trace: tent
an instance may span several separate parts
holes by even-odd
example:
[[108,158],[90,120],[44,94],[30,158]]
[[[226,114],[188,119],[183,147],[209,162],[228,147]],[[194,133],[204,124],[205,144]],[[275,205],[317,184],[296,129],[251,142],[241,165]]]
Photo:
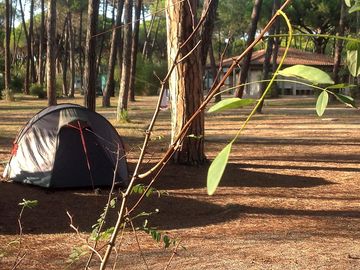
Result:
[[127,186],[128,172],[123,142],[114,127],[101,115],[79,105],[71,104],[59,104],[61,105],[47,107],[35,115],[21,130],[15,140],[10,159],[4,171],[4,178],[19,182],[50,188],[83,187],[108,186],[112,184],[114,177],[117,184]]

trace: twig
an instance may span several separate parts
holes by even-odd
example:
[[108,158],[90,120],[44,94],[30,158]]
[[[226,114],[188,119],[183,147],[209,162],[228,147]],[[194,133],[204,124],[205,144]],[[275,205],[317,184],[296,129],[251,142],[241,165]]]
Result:
[[[131,219],[129,219],[127,220],[131,227],[135,237],[137,244],[140,254],[141,257],[144,262],[144,263],[146,267],[146,269],[149,269],[149,267],[146,261],[145,257],[141,248],[139,240],[135,228]],[[127,214],[128,216],[128,213]]]
[[26,206],[23,206],[19,214],[18,218],[19,234],[19,246],[17,255],[13,265],[12,270],[16,269],[19,265],[26,255],[26,252],[25,252],[22,254],[21,255],[22,249],[22,242],[23,230],[21,222],[22,215],[24,211],[25,207]]
[[[191,116],[177,136],[174,140],[173,144],[169,148],[160,161],[145,173],[138,175],[139,178],[144,178],[155,172],[168,157],[175,148],[175,145],[179,143],[180,140],[184,135],[196,117],[204,110],[207,105],[225,83],[227,79],[232,73],[233,70],[240,62],[251,49],[259,42],[275,21],[279,15],[278,11],[270,20],[267,24],[262,31],[251,44],[249,47],[247,47],[243,53],[235,59],[216,87],[213,88],[195,113]],[[283,10],[292,0],[288,0],[280,7],[279,11]]]
[[[232,72],[232,71],[247,53],[258,43],[274,22],[279,15],[278,11],[271,19],[260,34],[246,50],[236,59],[234,61],[218,85],[209,94],[194,114],[190,118],[179,133],[172,144],[159,162],[152,168],[145,173],[140,175],[138,175],[140,165],[141,165],[144,158],[146,148],[150,138],[150,135],[160,110],[160,104],[164,91],[164,87],[165,81],[167,81],[171,73],[175,68],[174,63],[170,68],[162,84],[157,105],[145,137],[143,146],[132,178],[127,189],[123,195],[122,202],[118,214],[118,218],[114,228],[114,231],[108,244],[108,247],[101,263],[100,270],[104,270],[105,269],[111,252],[115,244],[116,238],[121,226],[124,214],[125,206],[128,196],[136,180],[146,177],[155,172],[158,168],[163,168],[169,158],[179,146],[183,137],[185,136],[186,132],[193,122],[196,117],[202,112],[215,94],[225,82]],[[208,11],[208,9],[200,20],[197,26],[187,39],[180,47],[176,55],[175,60],[179,55],[182,48],[192,39],[202,23],[203,23]],[[279,10],[284,9],[292,0],[286,0],[285,2]]]
[[[111,252],[115,244],[115,240],[119,231],[121,226],[124,213],[125,206],[127,198],[131,191],[133,185],[136,180],[139,179],[138,175],[140,167],[143,161],[148,143],[150,139],[151,131],[154,126],[160,110],[161,101],[165,90],[165,83],[169,78],[176,66],[175,61],[169,69],[168,72],[163,81],[161,87],[156,107],[148,129],[147,129],[143,145],[134,172],[127,189],[123,195],[122,201],[119,210],[118,214],[118,218],[114,227],[114,231],[112,235],[108,244],[108,247],[104,255],[104,259],[101,263],[100,270],[104,270],[105,268]],[[204,21],[209,9],[208,8],[204,15],[199,21],[197,26],[194,30],[190,35],[180,47],[176,54],[175,60],[180,54],[181,49],[193,38],[196,32]],[[167,156],[170,157],[173,153],[168,153]],[[171,149],[175,149],[174,145]],[[187,130],[190,125],[185,129]]]
[[118,168],[120,151],[120,146],[121,145],[117,144],[117,149],[116,164],[114,170],[113,178],[112,181],[112,185],[109,193],[108,198],[106,205],[105,210],[103,214],[103,218],[101,221],[96,233],[95,242],[92,249],[91,248],[92,251],[88,259],[85,269],[88,269],[89,267],[97,246],[98,242],[98,237],[102,229],[105,222],[106,217],[108,213],[110,207],[110,203],[112,199],[112,194],[114,190],[117,172]]
[[98,256],[101,261],[102,259],[102,258],[100,254],[89,244],[88,240],[82,237],[81,236],[79,231],[78,228],[73,225],[73,218],[69,212],[67,210],[66,213],[70,220],[70,227],[74,230],[76,234],[79,238],[81,240],[85,243],[86,243],[86,245],[92,252]]
[[167,263],[167,264],[164,269],[165,270],[167,270],[171,263],[175,255],[177,255],[177,251],[179,246],[180,246],[181,240],[179,240],[179,241],[173,250],[172,254],[168,262]]
[[116,265],[117,259],[120,253],[119,252],[122,242],[123,236],[124,238],[124,234],[126,227],[126,223],[124,223],[123,229],[122,229],[119,241],[117,242],[119,243],[115,249],[114,248],[115,252],[115,255],[113,267],[112,269],[114,270],[116,269]]
[[20,256],[18,256],[16,260],[14,266],[13,264],[12,270],[15,270],[20,264],[25,257],[27,253],[25,251],[24,254]]

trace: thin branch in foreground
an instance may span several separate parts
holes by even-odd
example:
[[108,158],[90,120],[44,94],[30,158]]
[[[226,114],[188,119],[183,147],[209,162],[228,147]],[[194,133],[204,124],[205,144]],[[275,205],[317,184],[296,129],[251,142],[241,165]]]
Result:
[[146,267],[146,269],[149,269],[149,267],[146,260],[142,250],[140,244],[136,230],[131,219],[129,219],[127,220],[131,227],[135,237],[140,255]]
[[164,269],[165,270],[167,270],[169,267],[171,263],[175,256],[176,255],[178,254],[177,251],[180,245],[181,241],[181,239],[177,244],[173,250],[172,254],[168,262],[167,263],[167,264]]
[[[106,251],[100,266],[100,270],[104,270],[105,269],[112,250],[115,245],[116,239],[122,224],[123,223],[124,213],[126,206],[127,198],[136,180],[146,177],[164,166],[169,157],[171,157],[175,150],[181,143],[181,139],[185,137],[186,132],[196,118],[205,108],[210,101],[225,82],[232,72],[232,71],[242,59],[262,38],[269,29],[280,14],[280,11],[286,7],[292,0],[286,0],[279,10],[270,20],[259,35],[254,41],[232,64],[219,83],[209,94],[194,114],[190,118],[174,140],[173,143],[166,152],[161,160],[152,168],[149,171],[139,175],[139,169],[143,161],[145,153],[150,137],[151,132],[157,119],[160,109],[160,103],[164,93],[164,84],[162,84],[157,105],[145,137],[143,146],[135,169],[127,190],[124,192],[116,223]],[[202,23],[203,23],[207,14],[208,10],[200,20],[199,24],[180,47],[176,55],[176,59],[180,54],[180,50],[185,46],[188,41],[192,39]],[[176,68],[174,63],[170,68],[163,82],[167,81],[171,73]]]

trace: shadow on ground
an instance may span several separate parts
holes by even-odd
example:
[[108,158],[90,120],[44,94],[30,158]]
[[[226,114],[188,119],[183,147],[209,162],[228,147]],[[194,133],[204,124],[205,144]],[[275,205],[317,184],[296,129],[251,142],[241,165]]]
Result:
[[[39,205],[32,209],[26,209],[22,218],[23,229],[24,233],[53,233],[70,232],[69,221],[66,210],[72,215],[75,225],[82,231],[91,231],[91,227],[96,221],[102,212],[107,200],[107,190],[103,190],[100,194],[96,194],[91,190],[48,190],[26,185],[12,183],[0,182],[0,234],[16,234],[18,230],[17,218],[20,211],[18,204],[23,198],[29,200],[38,200]],[[160,213],[151,218],[155,225],[163,229],[171,229],[197,227],[224,222],[237,218],[243,214],[275,214],[282,213],[286,215],[340,215],[347,215],[354,217],[357,213],[333,212],[293,212],[271,209],[251,208],[239,205],[232,207],[224,206],[198,199],[173,196],[163,196],[159,198],[155,196],[146,199],[138,211],[153,211],[160,208]],[[297,176],[273,174],[243,170],[237,164],[229,164],[221,186],[238,188],[245,187],[260,187],[269,188],[273,187],[300,188],[306,188],[323,185],[332,184],[320,178]],[[169,165],[160,178],[157,188],[166,190],[203,188],[207,171],[207,166],[197,167],[179,166]],[[117,214],[113,208],[110,214],[108,224],[114,224]],[[133,196],[130,206],[134,203],[135,198]],[[206,193],[203,189],[198,192]]]
[[[248,168],[253,165],[245,165],[230,163],[227,166],[219,186],[228,187],[249,187],[270,188],[274,187],[297,188],[307,188],[325,185],[333,184],[333,183],[322,178],[316,177],[309,177],[293,175],[259,172],[244,169],[244,167]],[[184,165],[168,165],[167,169],[162,174],[156,186],[157,188],[166,190],[173,189],[202,188],[206,186],[206,179],[208,170],[208,166],[193,167]]]

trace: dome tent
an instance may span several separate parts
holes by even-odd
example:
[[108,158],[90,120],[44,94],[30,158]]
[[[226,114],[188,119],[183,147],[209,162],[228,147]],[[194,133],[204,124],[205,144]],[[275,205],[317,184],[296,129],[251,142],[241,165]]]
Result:
[[[10,159],[4,171],[3,177],[13,181],[51,188],[84,187],[106,186],[111,185],[114,177],[114,171],[116,167],[115,182],[126,187],[128,179],[128,172],[123,143],[115,128],[101,115],[79,105],[71,104],[61,104],[46,108],[35,115],[21,130],[15,140]],[[118,147],[121,152],[117,154]],[[116,159],[119,155],[118,165]]]

